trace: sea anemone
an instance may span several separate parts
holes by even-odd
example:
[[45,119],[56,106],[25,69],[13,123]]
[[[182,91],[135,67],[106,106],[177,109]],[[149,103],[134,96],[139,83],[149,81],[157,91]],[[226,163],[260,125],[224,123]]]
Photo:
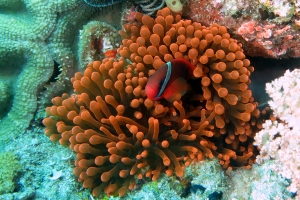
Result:
[[[66,94],[52,99],[53,106],[46,108],[47,117],[42,122],[46,126],[45,133],[53,141],[58,141],[63,145],[67,145],[77,153],[74,172],[85,188],[93,188],[93,196],[99,196],[103,191],[108,195],[114,195],[117,191],[120,196],[124,196],[128,189],[134,189],[139,179],[148,178],[155,180],[164,172],[168,176],[176,175],[181,178],[184,174],[184,168],[194,162],[208,158],[217,157],[224,168],[231,168],[237,166],[249,167],[255,160],[256,152],[252,144],[254,134],[257,130],[256,118],[260,115],[248,86],[250,82],[249,77],[253,69],[248,59],[246,59],[240,44],[227,33],[226,27],[215,24],[209,27],[203,26],[199,23],[194,23],[190,20],[182,20],[180,14],[171,13],[169,7],[158,11],[156,20],[140,13],[136,13],[136,21],[124,25],[124,30],[119,32],[123,40],[118,52],[121,59],[107,58],[89,63],[84,73],[77,72],[71,80],[73,84],[75,94],[70,95]],[[165,63],[174,59],[183,58],[197,67],[192,73],[196,79],[191,81],[188,92],[179,100],[171,103],[164,100],[156,101],[150,100],[145,93],[145,87],[149,76]]]

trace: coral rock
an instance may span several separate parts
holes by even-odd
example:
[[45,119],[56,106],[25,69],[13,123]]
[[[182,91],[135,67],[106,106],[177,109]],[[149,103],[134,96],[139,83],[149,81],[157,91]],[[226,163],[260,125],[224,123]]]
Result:
[[189,5],[184,13],[187,13],[188,17],[193,20],[208,25],[217,22],[221,25],[226,25],[232,34],[232,37],[236,39],[243,44],[245,54],[253,56],[261,56],[273,58],[298,57],[300,56],[299,42],[300,40],[298,33],[300,25],[299,20],[299,14],[300,6],[297,1],[280,0],[268,1],[244,0],[239,1],[233,0],[226,1],[206,0],[191,0]]
[[112,26],[106,23],[102,22],[95,21],[91,21],[83,27],[83,29],[80,34],[80,38],[78,52],[79,62],[80,68],[85,68],[88,63],[93,61],[94,60],[100,60],[104,58],[104,54],[107,50],[111,50],[116,49],[119,44],[120,41],[119,36],[116,29]]

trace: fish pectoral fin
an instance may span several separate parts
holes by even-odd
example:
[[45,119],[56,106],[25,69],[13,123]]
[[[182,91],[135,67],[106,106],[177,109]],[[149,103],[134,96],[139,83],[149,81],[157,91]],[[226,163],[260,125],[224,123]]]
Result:
[[179,92],[182,96],[187,92],[187,83],[185,79],[181,77],[179,78],[178,78],[170,85],[171,89],[175,92]]
[[180,100],[183,95],[187,92],[187,84],[185,79],[181,77],[179,78],[178,78],[170,85],[168,87],[163,95],[165,99],[171,103],[174,103],[172,102],[176,101]]
[[174,93],[168,96],[165,96],[165,98],[168,102],[173,103],[175,101],[177,101],[181,99],[182,95],[179,93]]

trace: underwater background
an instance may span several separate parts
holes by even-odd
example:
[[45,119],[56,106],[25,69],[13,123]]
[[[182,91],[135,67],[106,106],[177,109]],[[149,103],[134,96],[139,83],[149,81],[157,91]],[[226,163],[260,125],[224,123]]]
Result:
[[[17,199],[169,199],[298,199],[300,186],[300,133],[300,82],[299,60],[300,1],[230,0],[153,0],[112,1],[101,0],[0,0],[0,200]],[[156,70],[169,61],[173,63],[179,59],[185,59],[195,66],[192,78],[183,77],[183,71],[166,84],[166,90],[161,90],[162,99],[150,99],[145,88],[151,75],[161,73]],[[219,63],[225,63],[226,69],[217,68]],[[223,95],[224,87],[231,96]],[[181,80],[179,86],[170,83]]]

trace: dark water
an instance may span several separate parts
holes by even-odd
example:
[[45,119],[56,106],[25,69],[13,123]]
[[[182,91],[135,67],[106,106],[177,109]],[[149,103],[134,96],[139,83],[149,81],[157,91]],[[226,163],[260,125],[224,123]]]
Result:
[[270,98],[269,97],[265,90],[265,84],[279,77],[284,75],[285,71],[289,69],[291,71],[296,68],[300,68],[300,58],[278,59],[274,59],[258,57],[248,57],[250,56],[246,57],[251,61],[251,65],[254,66],[254,71],[251,75],[250,77],[251,83],[249,87],[252,90],[254,99],[262,106],[265,105]]

